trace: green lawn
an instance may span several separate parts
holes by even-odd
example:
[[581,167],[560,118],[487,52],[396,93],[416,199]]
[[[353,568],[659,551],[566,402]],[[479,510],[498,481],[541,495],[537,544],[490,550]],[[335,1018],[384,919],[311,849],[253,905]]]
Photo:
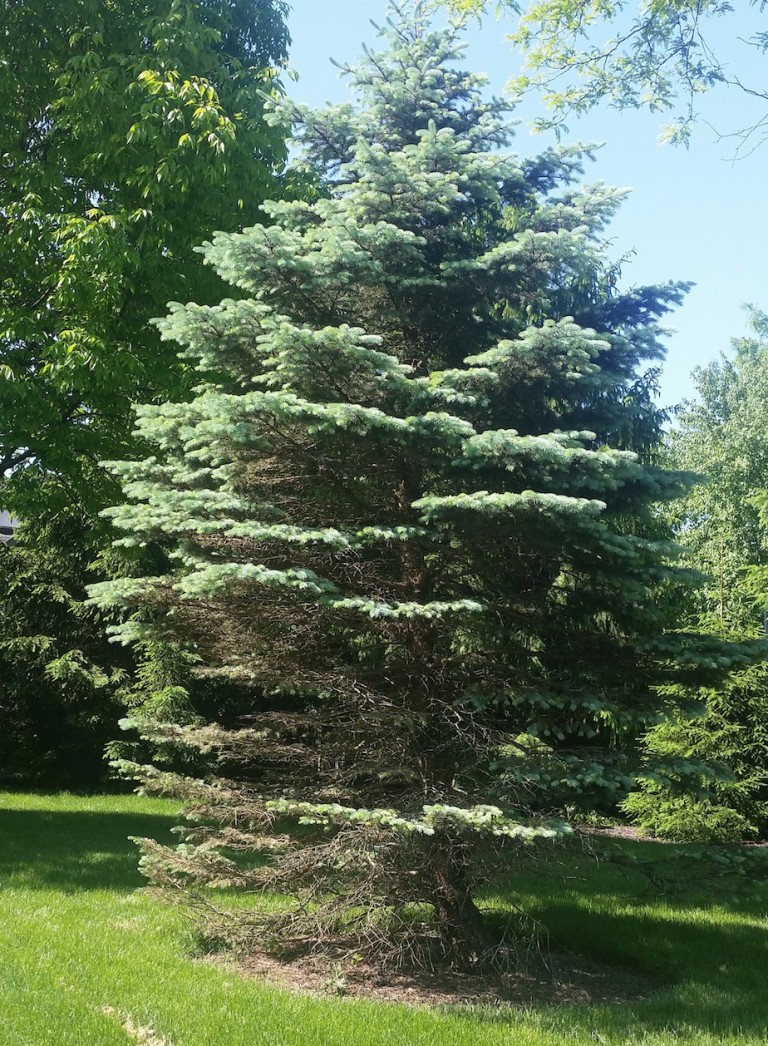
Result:
[[519,1012],[422,1010],[343,999],[309,999],[274,990],[190,958],[193,940],[181,914],[137,892],[136,853],[127,835],[166,836],[173,821],[173,804],[134,797],[33,796],[0,793],[0,1046],[102,1046],[131,1043],[146,1046],[367,1046],[416,1044],[538,1046],[577,1046],[596,1043],[691,1046],[719,1043],[747,1046],[768,1043],[768,937],[763,904],[711,907],[649,897],[633,899],[628,884],[611,866],[593,866],[586,879],[548,885],[539,877],[517,881],[526,906],[549,926],[555,948],[571,948],[646,974],[669,986],[644,1002],[620,1006],[546,1008]]

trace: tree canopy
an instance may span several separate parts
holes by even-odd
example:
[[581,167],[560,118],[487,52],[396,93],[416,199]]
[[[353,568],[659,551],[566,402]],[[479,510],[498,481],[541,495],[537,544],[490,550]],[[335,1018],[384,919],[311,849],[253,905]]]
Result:
[[768,400],[768,351],[767,347],[768,321],[764,314],[750,309],[751,335],[734,341],[733,353],[694,371],[696,398],[683,404],[667,441],[675,465],[699,475],[701,481],[675,506],[674,522],[696,566],[709,577],[708,584],[697,592],[698,611],[719,617],[726,625],[748,629],[762,625],[761,609],[755,604],[755,592],[746,583],[746,570],[768,566],[768,534],[762,524],[758,498],[768,482],[768,424],[765,411]]
[[[686,143],[697,120],[701,94],[720,84],[736,88],[757,101],[768,102],[768,92],[761,81],[753,82],[748,73],[734,71],[732,56],[723,47],[721,18],[734,22],[735,8],[728,0],[654,0],[648,3],[589,0],[437,0],[456,12],[478,14],[488,10],[509,10],[520,18],[509,38],[522,54],[525,69],[510,82],[514,91],[539,89],[552,116],[536,121],[542,126],[558,126],[571,114],[580,114],[603,102],[620,109],[638,107],[671,114],[674,120],[663,130],[662,139]],[[737,152],[753,149],[765,140],[768,109],[754,120],[738,118],[726,133],[737,141]],[[735,32],[733,42],[765,54],[768,49],[768,31],[762,28],[759,17],[765,5],[758,0],[749,0],[756,16],[744,40]]]
[[4,115],[0,136],[0,476],[7,472],[3,504],[27,515],[40,510],[40,476],[50,477],[44,491],[68,505],[78,501],[97,510],[111,485],[97,461],[127,447],[131,428],[131,400],[180,394],[184,386],[181,368],[147,324],[173,296],[208,298],[216,285],[194,254],[194,246],[217,228],[234,229],[255,220],[261,200],[276,193],[275,175],[284,157],[283,132],[265,116],[265,96],[277,88],[276,71],[286,54],[285,7],[280,0],[146,0],[105,4],[94,0],[3,0],[0,30],[0,98]]

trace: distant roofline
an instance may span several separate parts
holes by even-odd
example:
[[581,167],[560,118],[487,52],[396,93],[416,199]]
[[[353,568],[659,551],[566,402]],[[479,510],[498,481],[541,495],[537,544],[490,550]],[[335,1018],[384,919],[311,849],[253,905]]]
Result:
[[10,516],[8,512],[4,510],[0,510],[0,544],[7,546],[12,542],[15,530],[18,526],[20,521]]

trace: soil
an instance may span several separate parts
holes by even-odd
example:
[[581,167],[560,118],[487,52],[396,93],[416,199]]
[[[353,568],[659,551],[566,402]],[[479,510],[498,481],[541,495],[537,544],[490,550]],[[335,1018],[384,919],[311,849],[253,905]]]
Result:
[[[659,986],[638,975],[597,964],[585,958],[564,954],[533,957],[519,972],[501,975],[482,975],[462,974],[446,971],[383,971],[363,963],[329,965],[329,961],[310,957],[288,963],[264,955],[250,956],[238,962],[237,969],[240,973],[298,993],[372,999],[381,1001],[430,1006],[480,1005],[498,1007],[554,1006],[567,1004],[635,1002],[648,997]],[[218,957],[213,962],[226,962]]]
[[671,840],[663,838],[649,836],[642,833],[636,827],[627,825],[614,825],[616,826],[604,827],[579,826],[577,831],[583,835],[592,835],[611,838],[625,839],[640,842],[647,842],[663,844],[669,844]]
[[[686,843],[671,839],[643,834],[637,827],[626,825],[616,825],[607,827],[578,826],[577,831],[583,835],[590,835],[666,845],[686,845]],[[761,839],[757,840],[742,840],[738,842],[729,842],[721,843],[713,842],[696,844],[695,842],[689,845],[698,845],[734,847],[757,847],[768,848],[768,840]]]

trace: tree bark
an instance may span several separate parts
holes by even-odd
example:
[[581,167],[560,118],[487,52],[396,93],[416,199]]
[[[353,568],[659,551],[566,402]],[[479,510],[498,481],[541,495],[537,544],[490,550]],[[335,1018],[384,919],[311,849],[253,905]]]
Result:
[[482,913],[475,903],[468,880],[466,856],[462,853],[452,852],[450,847],[435,855],[430,877],[433,883],[432,900],[438,928],[446,958],[454,968],[465,971],[474,970],[481,966],[496,943]]

